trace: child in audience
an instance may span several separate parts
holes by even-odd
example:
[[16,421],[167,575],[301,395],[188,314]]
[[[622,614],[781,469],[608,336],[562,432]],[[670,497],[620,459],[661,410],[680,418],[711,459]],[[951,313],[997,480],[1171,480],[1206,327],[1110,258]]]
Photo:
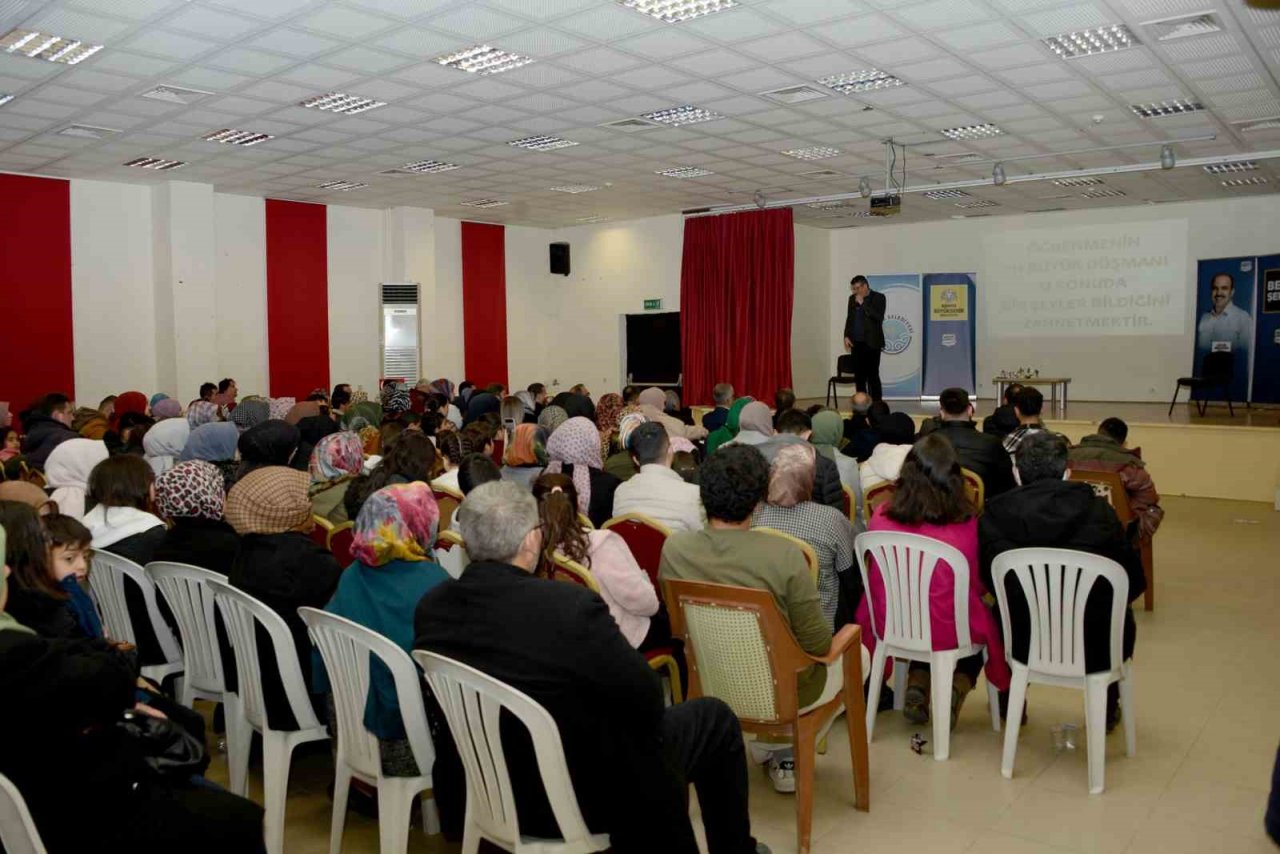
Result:
[[461,492],[458,468],[465,457],[472,453],[483,452],[483,448],[477,446],[477,432],[470,429],[454,431],[438,438],[437,446],[442,458],[444,472],[431,481],[431,486],[438,491],[445,490]]
[[21,454],[21,437],[15,428],[11,427],[0,428],[0,463],[6,462]]
[[0,501],[0,523],[8,537],[3,562],[11,571],[7,612],[20,623],[42,637],[65,639],[85,637],[69,610],[63,606],[68,596],[58,585],[50,568],[50,557],[45,535],[35,509],[27,504],[10,501]]
[[51,514],[42,518],[45,534],[48,540],[49,570],[57,586],[67,597],[63,604],[74,619],[84,637],[101,639],[104,635],[103,628],[94,603],[81,584],[87,580],[91,555],[91,532],[78,520],[70,516],[59,514]]

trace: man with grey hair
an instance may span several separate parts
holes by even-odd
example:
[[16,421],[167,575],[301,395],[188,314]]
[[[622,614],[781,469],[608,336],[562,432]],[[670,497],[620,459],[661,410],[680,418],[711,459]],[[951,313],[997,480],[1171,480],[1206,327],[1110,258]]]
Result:
[[844,422],[844,438],[848,441],[852,441],[856,433],[869,428],[869,412],[873,402],[870,396],[865,392],[855,392],[851,399],[851,417]]
[[717,383],[713,389],[713,398],[716,405],[714,409],[703,416],[701,422],[703,427],[712,432],[723,427],[727,420],[729,409],[734,399],[734,387],[728,383]]
[[[537,575],[542,558],[542,535],[536,502],[528,490],[513,482],[501,481],[478,485],[459,506],[458,517],[472,561],[459,579],[439,585],[420,600],[415,613],[415,645],[467,664],[529,695],[552,715],[559,730],[572,782],[585,820],[593,832],[610,834],[613,851],[698,853],[685,797],[688,783],[696,787],[710,854],[768,854],[751,836],[743,742],[737,718],[722,701],[703,697],[664,710],[659,679],[621,634],[601,597],[581,586],[546,581]],[[559,832],[543,790],[529,736],[515,721],[503,719],[503,739],[522,835],[555,839]],[[446,761],[455,752],[437,745],[439,760],[433,775],[439,791],[462,791],[461,768]],[[448,803],[441,806],[449,824]]]

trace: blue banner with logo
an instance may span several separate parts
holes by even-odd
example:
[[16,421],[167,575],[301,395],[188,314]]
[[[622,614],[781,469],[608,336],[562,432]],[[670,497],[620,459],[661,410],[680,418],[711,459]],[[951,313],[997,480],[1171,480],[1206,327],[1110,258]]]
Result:
[[1253,354],[1252,402],[1280,403],[1280,254],[1258,258],[1256,266],[1257,294],[1255,315],[1256,325]]
[[936,396],[949,387],[964,388],[972,395],[976,395],[976,273],[936,273],[923,275],[923,330],[924,336],[923,359],[923,395]]
[[882,394],[885,399],[919,398],[921,389],[921,274],[883,274],[867,276],[871,288],[886,296],[886,313],[883,324],[885,347],[881,358],[880,373],[883,386]]
[[[1236,402],[1249,400],[1251,360],[1254,342],[1255,281],[1259,259],[1255,257],[1200,260],[1198,266],[1195,347],[1193,375],[1202,376],[1205,356],[1212,352],[1231,353],[1232,368],[1231,397]],[[1222,392],[1218,388],[1195,392],[1195,398],[1220,399]]]

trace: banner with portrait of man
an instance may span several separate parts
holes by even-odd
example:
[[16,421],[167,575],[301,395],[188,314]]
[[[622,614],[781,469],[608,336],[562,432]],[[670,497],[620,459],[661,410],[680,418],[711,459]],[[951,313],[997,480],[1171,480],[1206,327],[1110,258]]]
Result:
[[1257,293],[1255,320],[1256,332],[1252,356],[1253,360],[1252,401],[1263,403],[1280,403],[1280,255],[1258,257],[1256,265]]
[[[1232,380],[1229,388],[1233,401],[1249,400],[1254,330],[1255,287],[1258,259],[1251,257],[1200,260],[1198,269],[1194,370],[1196,376],[1205,375],[1205,357],[1212,352],[1230,354]],[[1222,394],[1219,389],[1206,389],[1196,394],[1213,400]]]

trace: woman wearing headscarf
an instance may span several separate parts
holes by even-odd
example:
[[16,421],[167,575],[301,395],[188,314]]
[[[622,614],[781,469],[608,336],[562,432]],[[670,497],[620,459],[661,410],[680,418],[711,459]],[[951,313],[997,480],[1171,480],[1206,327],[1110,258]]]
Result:
[[358,432],[369,426],[376,428],[382,423],[383,411],[379,404],[366,401],[361,403],[351,405],[342,416],[341,423],[345,429]]
[[596,421],[600,437],[602,459],[607,459],[616,449],[617,432],[621,420],[624,407],[624,402],[622,396],[616,393],[607,393],[601,397],[596,407]]
[[384,417],[390,419],[397,418],[411,409],[411,400],[408,387],[402,383],[389,383],[383,387],[381,398]]
[[753,527],[769,527],[795,536],[812,546],[818,559],[817,587],[822,611],[831,629],[836,629],[836,613],[843,594],[845,607],[841,614],[845,622],[852,622],[855,609],[861,597],[861,580],[854,556],[854,531],[848,518],[840,510],[812,501],[816,472],[816,449],[807,443],[778,447],[771,464],[767,500],[757,508],[752,521]]
[[531,490],[533,483],[542,472],[548,462],[545,432],[535,424],[521,423],[516,426],[511,441],[507,446],[504,453],[504,464],[501,470],[502,479],[517,482]]
[[154,404],[151,408],[151,414],[157,423],[160,421],[176,418],[180,418],[183,414],[182,406],[178,400],[166,397]]
[[248,430],[239,436],[237,445],[241,461],[237,476],[242,478],[251,471],[266,466],[289,466],[297,452],[301,438],[298,428],[281,420],[271,419]]
[[748,396],[735,400],[729,409],[724,425],[711,433],[708,437],[706,445],[708,454],[714,453],[719,447],[733,440],[739,434],[741,413],[746,406],[755,400]]
[[201,460],[214,464],[223,474],[226,487],[228,491],[234,483],[238,474],[238,464],[236,460],[237,449],[241,434],[236,426],[229,422],[213,422],[201,426],[192,431],[180,457],[180,461]]
[[56,502],[60,513],[82,520],[87,512],[86,502],[90,477],[94,468],[110,455],[104,442],[85,439],[73,439],[60,443],[50,454],[45,467],[46,486],[51,490],[50,499]]
[[[337,589],[324,610],[353,621],[385,636],[407,653],[412,651],[414,638],[414,613],[419,600],[430,590],[450,577],[434,560],[433,549],[439,526],[439,509],[429,485],[419,482],[384,487],[369,496],[356,519],[351,551],[355,561],[342,573]],[[418,776],[418,771],[403,725],[397,692],[389,671],[382,666],[371,668],[368,700],[363,714],[366,727],[378,738],[383,773],[389,776]],[[320,691],[328,691],[329,682],[319,654],[313,652],[315,686]]]
[[536,400],[534,394],[526,389],[515,392],[513,396],[520,401],[523,409],[523,415],[522,419],[523,423],[536,423],[538,413]]
[[312,500],[312,514],[324,518],[336,525],[348,521],[343,499],[351,480],[362,473],[364,462],[363,448],[358,434],[351,432],[338,432],[324,437],[316,444],[310,460],[309,469],[311,484],[309,493]]
[[600,450],[599,435],[595,425],[585,417],[574,417],[565,422],[549,439],[547,449],[551,461],[545,470],[549,473],[562,473],[571,476],[577,490],[579,510],[585,514],[598,529],[612,516],[614,493],[621,480],[604,471]]
[[700,426],[691,426],[664,411],[668,399],[662,389],[655,387],[648,387],[639,394],[639,411],[650,420],[663,424],[670,438],[681,437],[696,441],[706,438],[708,434],[706,429]]
[[823,409],[811,416],[812,428],[810,441],[821,455],[835,463],[840,476],[841,483],[852,491],[853,509],[857,521],[855,526],[861,530],[862,491],[858,464],[856,460],[839,452],[839,445],[843,437],[843,417],[837,412],[830,409]]
[[199,400],[191,403],[187,411],[187,420],[193,431],[203,425],[221,421],[221,411],[217,404],[210,401]]
[[582,417],[592,421],[595,421],[595,407],[590,398],[585,395],[566,390],[555,396],[551,403],[563,409],[569,418]]
[[192,565],[227,575],[238,551],[239,539],[234,529],[224,521],[225,489],[222,473],[215,465],[204,461],[192,460],[179,463],[158,476],[155,481],[156,509],[171,525],[155,548],[153,559]]
[[44,490],[34,484],[24,481],[16,480],[0,481],[0,501],[10,501],[28,505],[37,511],[37,514],[42,516],[51,513],[58,513],[59,509],[57,505]]
[[258,397],[249,397],[240,402],[238,406],[231,412],[229,420],[242,432],[246,431],[270,418],[270,405],[268,401]]
[[153,470],[158,475],[173,467],[185,449],[191,433],[190,426],[184,418],[167,418],[149,429],[143,439],[143,446],[146,460]]
[[569,417],[566,411],[562,407],[552,404],[544,408],[537,421],[537,425],[545,430],[548,436],[552,435]]
[[481,392],[471,396],[467,406],[463,420],[464,427],[476,421],[483,415],[490,412],[500,413],[501,403],[498,397],[487,392]]
[[120,429],[120,419],[127,414],[147,415],[148,409],[148,400],[143,393],[135,391],[127,391],[116,398],[114,409],[110,419],[110,431],[119,433]]
[[500,407],[500,415],[502,426],[505,432],[505,442],[509,444],[513,432],[516,425],[524,423],[525,407],[522,401],[514,396],[509,396],[502,399]]
[[282,397],[278,398],[268,398],[269,416],[269,420],[284,420],[292,408],[297,402],[295,397]]
[[638,426],[648,421],[647,417],[637,411],[633,411],[621,416],[617,433],[617,450],[605,459],[604,470],[618,478],[620,482],[625,482],[639,473],[639,468],[630,453],[630,441],[631,435]]
[[439,410],[442,416],[457,429],[461,429],[463,422],[461,404],[455,399],[453,383],[446,378],[440,378],[429,386],[429,393],[444,398]]
[[775,434],[772,416],[766,404],[758,401],[752,401],[743,407],[738,417],[738,431],[731,444],[759,445],[768,441]]
[[[300,666],[308,684],[311,680],[311,643],[297,609],[304,606],[323,608],[333,595],[342,570],[331,553],[308,536],[314,525],[308,493],[310,479],[305,473],[281,466],[268,466],[248,472],[227,494],[225,517],[241,537],[239,549],[229,574],[229,583],[260,600],[283,618],[292,634]],[[282,687],[279,671],[266,648],[260,649],[264,698],[272,728],[297,729],[297,724]],[[317,714],[323,715],[323,706],[309,689]]]

